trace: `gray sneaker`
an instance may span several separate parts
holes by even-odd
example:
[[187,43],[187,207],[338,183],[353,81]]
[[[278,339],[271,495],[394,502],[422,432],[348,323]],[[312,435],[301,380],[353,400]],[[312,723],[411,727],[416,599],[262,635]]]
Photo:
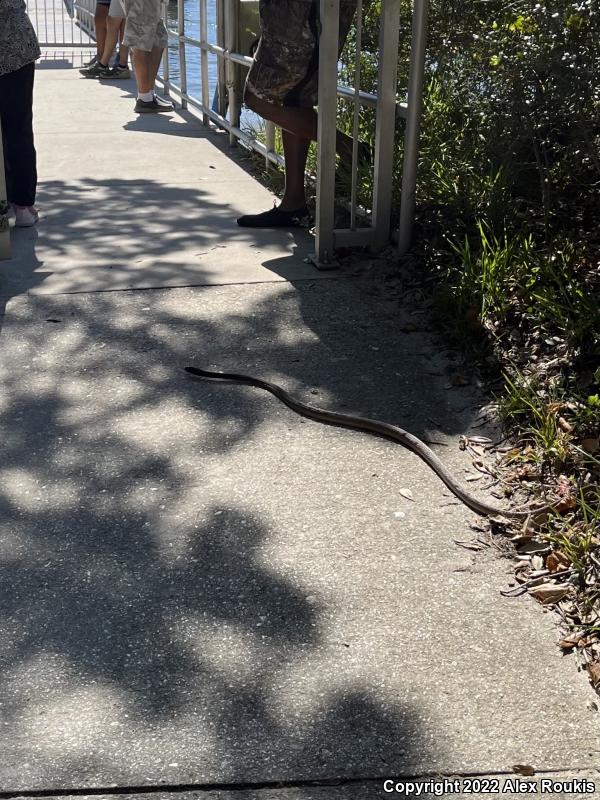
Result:
[[128,67],[117,64],[109,69],[107,75],[100,75],[99,77],[103,78],[118,79],[127,79],[131,77],[130,71]]
[[170,101],[168,101],[155,95],[152,101],[144,101],[140,99],[137,99],[134,111],[137,113],[153,113],[170,112],[174,111],[174,104]]

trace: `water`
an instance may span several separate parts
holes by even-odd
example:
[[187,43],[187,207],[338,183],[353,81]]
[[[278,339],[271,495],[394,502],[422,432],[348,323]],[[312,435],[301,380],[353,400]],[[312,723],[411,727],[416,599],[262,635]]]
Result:
[[[188,93],[197,100],[201,100],[200,48],[187,44],[185,48],[187,71],[187,85]],[[185,0],[184,7],[186,35],[191,38],[200,39],[200,5],[198,0]],[[170,81],[180,86],[179,54],[177,41],[171,37],[168,50]],[[207,1],[207,38],[210,43],[216,44],[216,3],[212,0]],[[217,58],[214,54],[208,53],[208,61],[209,95],[212,101],[217,85]],[[168,7],[169,30],[177,32],[177,2],[169,2]]]

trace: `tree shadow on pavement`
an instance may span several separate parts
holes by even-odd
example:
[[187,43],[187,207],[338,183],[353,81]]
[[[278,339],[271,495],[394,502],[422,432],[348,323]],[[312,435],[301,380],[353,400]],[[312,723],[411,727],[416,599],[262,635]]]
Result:
[[[339,292],[350,302],[353,286],[291,287],[281,284],[253,287],[228,297],[228,288],[12,298],[0,342],[3,387],[3,465],[0,471],[1,608],[3,649],[0,787],[5,791],[115,784],[235,782],[368,777],[409,772],[428,749],[409,699],[389,696],[377,680],[378,651],[365,665],[361,642],[332,644],[328,575],[336,568],[337,552],[325,550],[317,567],[284,555],[296,532],[263,505],[242,474],[249,464],[220,471],[222,462],[270,426],[273,410],[258,393],[201,389],[180,371],[189,361],[274,374],[297,386],[318,381],[335,405],[358,406],[354,367],[342,360],[334,372],[336,340],[321,342],[325,321],[336,309],[339,341],[348,342]],[[327,544],[307,539],[308,548]],[[282,509],[294,499],[281,497]]]
[[[294,473],[305,474],[280,444],[267,457],[250,445],[287,434],[290,419],[257,391],[200,384],[188,380],[181,368],[188,364],[257,374],[278,381],[312,403],[397,422],[426,437],[434,416],[445,434],[464,429],[472,407],[461,418],[448,404],[442,378],[432,376],[432,355],[425,343],[398,332],[398,310],[364,294],[364,287],[349,279],[147,291],[25,296],[39,282],[33,234],[26,270],[15,284],[0,338],[4,457],[0,472],[0,600],[3,649],[0,789],[4,791],[133,784],[241,783],[337,778],[344,780],[411,773],[431,755],[431,735],[421,730],[419,711],[408,696],[391,696],[379,679],[379,661],[393,658],[367,628],[346,643],[335,622],[349,602],[335,573],[343,574],[335,514],[322,535],[312,523],[313,510],[294,511],[303,490],[294,484]],[[361,621],[376,614],[378,576],[364,576],[367,598],[354,610]],[[199,235],[207,237],[227,208],[208,208],[198,222]],[[160,198],[159,186],[131,185],[128,202]],[[73,230],[57,223],[52,230],[54,247],[67,253]],[[81,248],[108,255],[109,244],[83,231]],[[174,197],[174,211],[188,203],[195,190]],[[61,192],[55,185],[56,215],[61,220]],[[118,213],[109,203],[106,224]],[[149,238],[150,252],[164,245]]]

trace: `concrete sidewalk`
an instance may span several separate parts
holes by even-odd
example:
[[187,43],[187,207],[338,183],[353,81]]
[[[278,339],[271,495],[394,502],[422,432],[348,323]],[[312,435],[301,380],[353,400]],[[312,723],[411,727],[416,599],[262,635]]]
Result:
[[[14,231],[15,260],[1,265],[0,359],[3,457],[0,466],[1,673],[0,678],[0,792],[60,794],[81,790],[205,787],[196,800],[367,800],[382,796],[385,777],[481,774],[508,778],[517,763],[560,777],[590,777],[599,789],[597,713],[587,707],[594,696],[571,658],[560,656],[552,617],[527,599],[507,600],[499,594],[511,572],[510,564],[489,553],[473,556],[453,542],[472,537],[473,514],[457,503],[419,459],[391,443],[305,421],[255,389],[190,382],[181,369],[187,364],[250,372],[280,382],[308,402],[391,421],[429,439],[460,478],[469,465],[457,437],[474,431],[482,398],[469,386],[447,390],[448,354],[436,352],[426,334],[401,331],[409,310],[368,295],[364,283],[330,272],[326,279],[302,261],[312,244],[305,234],[242,231],[233,223],[236,214],[269,205],[271,198],[229,153],[223,137],[179,115],[137,120],[127,88],[79,80],[76,73],[54,70],[38,74],[37,115],[42,220],[35,231]],[[310,782],[332,780],[340,786],[310,787]],[[588,798],[587,792],[539,794]]]

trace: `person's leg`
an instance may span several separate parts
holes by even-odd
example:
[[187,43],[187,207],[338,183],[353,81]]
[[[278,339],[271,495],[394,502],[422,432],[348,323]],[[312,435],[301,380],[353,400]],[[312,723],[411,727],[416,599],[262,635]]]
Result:
[[32,108],[35,65],[32,63],[16,71],[0,76],[0,113],[2,124],[5,167],[7,182],[7,200],[14,206],[17,227],[33,226],[38,221],[38,212],[34,205],[37,185],[36,156],[32,123],[33,119]]
[[161,16],[161,0],[125,0],[126,18],[126,26],[123,42],[133,49],[133,60],[138,90],[138,96],[135,108],[136,113],[171,111],[175,108],[172,102],[156,96],[154,91],[155,83],[164,50],[168,43],[167,31]]
[[[288,227],[301,224],[307,216],[304,185],[306,162],[310,142],[317,139],[318,118],[314,108],[317,103],[318,75],[318,43],[319,37],[318,2],[302,0],[259,0],[261,38],[247,78],[244,100],[250,110],[282,128],[285,162],[285,193],[280,205],[266,212],[238,217],[238,224],[245,227]],[[336,147],[342,161],[352,163],[352,138],[337,130]],[[340,15],[340,48],[348,31],[354,11],[352,0],[348,1]]]
[[129,47],[123,43],[123,39],[125,27],[125,20],[123,17],[119,30],[119,66],[124,67],[128,67]]
[[[281,105],[269,102],[258,97],[247,89],[244,95],[244,102],[252,111],[300,138],[317,141],[317,132],[318,118],[314,109],[309,108]],[[341,131],[337,131],[336,138],[336,149],[341,158],[345,161],[351,161],[352,155],[352,139]]]
[[33,132],[33,115],[32,111],[35,64],[31,63],[14,72],[0,76],[0,111],[2,123],[5,159],[8,182],[7,190],[8,201],[21,208],[34,207],[37,182],[36,155]]
[[97,2],[94,19],[96,36],[97,54],[98,58],[101,59],[105,48],[107,22],[109,6],[106,4]]
[[93,63],[87,65],[80,69],[80,74],[87,78],[128,78],[130,74],[127,67],[128,49],[123,47],[123,52],[119,51],[119,64],[113,68],[109,66],[125,22],[125,10],[121,0],[112,0],[108,9],[108,15],[106,21],[106,27],[103,50]]
[[305,171],[310,142],[310,138],[300,137],[282,128],[282,139],[285,162],[285,191],[279,208],[284,211],[296,211],[306,206],[305,189]]
[[133,54],[133,60],[138,90],[138,94],[146,94],[154,92],[156,78],[162,56],[162,48],[154,48],[148,52],[134,47]]
[[306,206],[305,187],[305,174],[307,158],[310,144],[310,138],[299,136],[282,127],[282,140],[285,162],[285,188],[283,198],[278,206],[261,213],[241,216],[237,220],[238,225],[245,227],[288,227],[305,226],[311,217]]
[[121,26],[123,20],[109,15],[106,21],[106,33],[104,49],[100,59],[100,64],[103,66],[108,67],[118,42]]

